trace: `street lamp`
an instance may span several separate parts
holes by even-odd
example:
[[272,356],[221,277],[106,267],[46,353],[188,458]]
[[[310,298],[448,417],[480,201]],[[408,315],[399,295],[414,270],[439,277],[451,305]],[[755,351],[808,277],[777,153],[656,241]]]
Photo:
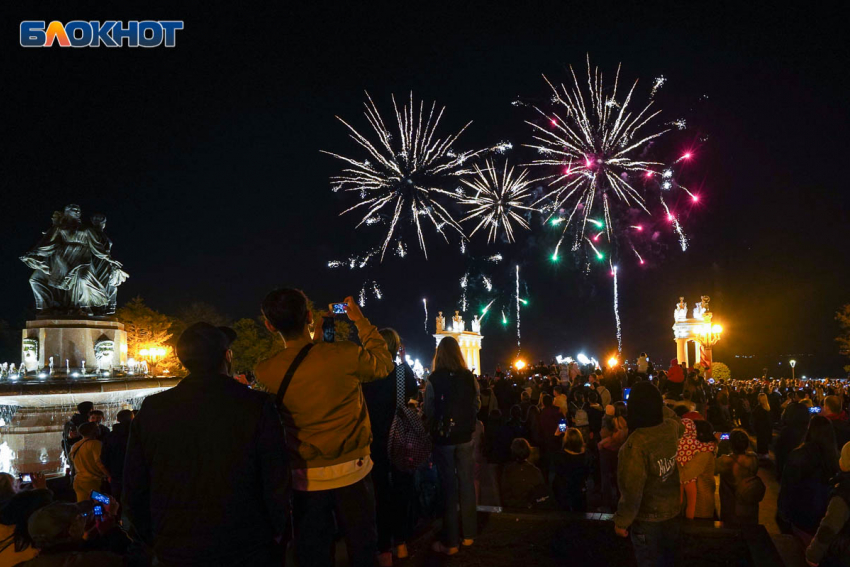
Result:
[[790,360],[789,363],[792,369],[792,381],[795,380],[795,372],[796,360]]
[[155,367],[157,360],[165,357],[167,352],[166,348],[162,347],[152,347],[148,348],[139,350],[139,355],[150,362],[153,367]]
[[712,356],[712,347],[719,341],[723,330],[721,325],[717,324],[711,325],[710,323],[702,326],[699,331],[701,346],[702,344],[703,354],[702,359],[708,363],[708,367],[706,371],[706,378],[712,378],[711,366],[713,361]]

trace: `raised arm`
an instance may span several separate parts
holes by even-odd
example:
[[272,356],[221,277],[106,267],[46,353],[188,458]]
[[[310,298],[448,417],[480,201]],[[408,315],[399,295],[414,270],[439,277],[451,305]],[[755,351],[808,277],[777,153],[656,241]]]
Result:
[[368,382],[386,377],[393,371],[394,363],[388,350],[386,343],[375,326],[370,323],[363,315],[353,297],[348,297],[345,301],[347,305],[346,310],[348,317],[356,326],[362,346],[358,348],[356,373],[361,382]]

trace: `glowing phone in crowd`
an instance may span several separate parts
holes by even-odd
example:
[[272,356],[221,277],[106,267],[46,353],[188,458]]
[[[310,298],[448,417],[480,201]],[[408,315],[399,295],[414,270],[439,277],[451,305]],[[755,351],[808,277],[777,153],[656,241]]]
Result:
[[720,438],[720,440],[729,440],[730,438],[730,433],[721,433]]
[[32,483],[32,475],[28,473],[24,473],[20,475],[20,482],[25,483]]
[[91,491],[90,500],[100,503],[105,506],[109,506],[111,504],[111,500],[109,496],[103,494],[96,491]]
[[101,518],[102,518],[103,514],[103,507],[100,505],[95,505],[93,508],[93,513],[96,517]]
[[813,414],[817,414],[821,413],[822,409],[821,407],[814,406],[808,409],[809,413]]
[[323,341],[331,343],[335,342],[335,323],[333,317],[323,317],[322,331],[323,333]]
[[558,427],[560,432],[566,432],[567,428],[567,423],[565,418],[563,418],[559,421],[559,425]]
[[336,314],[345,314],[347,305],[346,303],[336,303],[334,304],[333,305],[333,313]]
[[627,401],[628,401],[630,394],[630,392],[631,388],[625,388],[624,391],[624,400]]

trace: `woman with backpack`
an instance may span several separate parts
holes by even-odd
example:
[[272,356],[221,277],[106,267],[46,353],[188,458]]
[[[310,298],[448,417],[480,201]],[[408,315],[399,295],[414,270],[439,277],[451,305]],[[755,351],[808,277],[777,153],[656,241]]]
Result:
[[[373,462],[372,476],[375,492],[378,541],[378,566],[391,567],[393,554],[402,559],[407,557],[406,539],[410,536],[411,508],[414,496],[414,476],[412,472],[399,470],[391,461],[388,450],[391,426],[396,415],[399,397],[404,405],[411,397],[415,398],[418,392],[414,373],[406,363],[402,362],[384,379],[361,384],[372,427],[371,458]],[[394,329],[386,328],[379,331],[386,344],[394,361],[401,345],[401,339]],[[399,396],[399,384],[403,385]]]
[[[433,551],[452,556],[459,552],[461,526],[463,533],[463,546],[471,546],[477,530],[477,514],[474,485],[474,450],[472,437],[474,432],[480,405],[479,385],[467,367],[457,341],[452,337],[445,337],[440,342],[436,350],[431,373],[426,384],[424,411],[434,445],[434,459],[437,466],[444,502],[443,532],[441,539],[433,544]],[[458,504],[460,504],[460,522],[458,516]]]

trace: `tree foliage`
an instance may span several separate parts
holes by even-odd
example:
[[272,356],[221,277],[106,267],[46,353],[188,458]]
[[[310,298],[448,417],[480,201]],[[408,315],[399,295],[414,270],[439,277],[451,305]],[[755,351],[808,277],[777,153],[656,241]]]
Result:
[[719,362],[712,362],[711,366],[712,376],[715,380],[725,380],[727,381],[731,379],[731,371],[729,367],[725,363]]
[[232,322],[214,306],[203,302],[194,302],[179,310],[171,328],[175,340],[190,326],[199,322],[205,322],[217,326],[229,326]]
[[280,336],[270,334],[260,319],[242,318],[232,325],[237,334],[237,338],[231,346],[233,353],[233,368],[236,373],[243,373],[254,368],[259,362],[266,359],[283,350],[284,344]]

